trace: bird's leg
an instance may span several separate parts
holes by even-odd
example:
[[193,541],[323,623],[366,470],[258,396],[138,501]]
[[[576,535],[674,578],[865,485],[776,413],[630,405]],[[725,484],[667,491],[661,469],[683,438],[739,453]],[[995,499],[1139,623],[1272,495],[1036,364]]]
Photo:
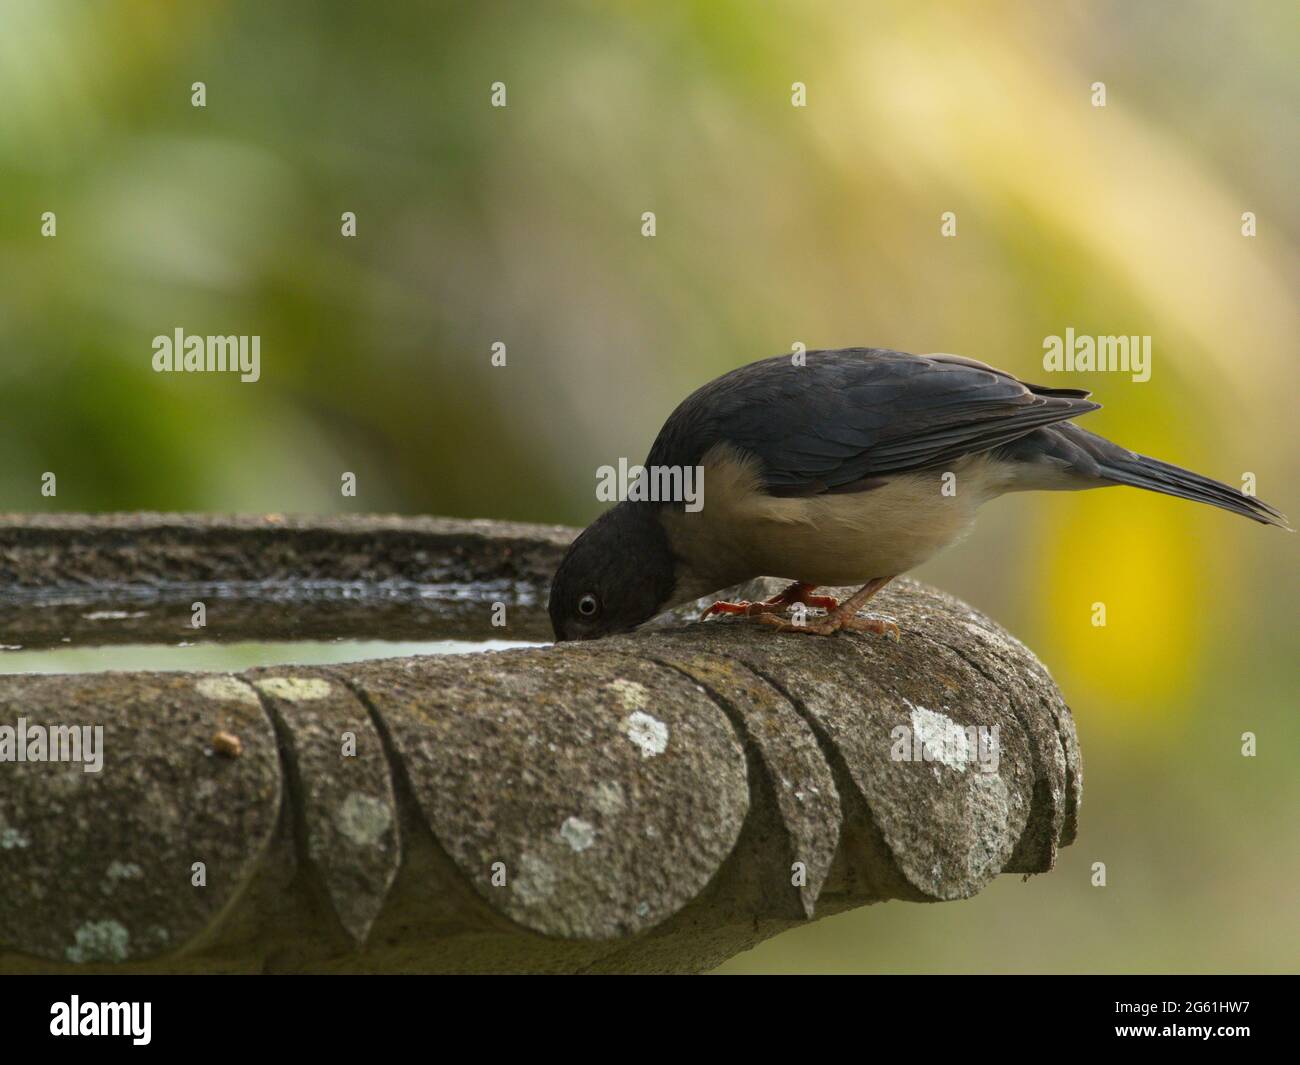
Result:
[[874,578],[824,617],[794,622],[766,613],[759,620],[783,631],[816,635],[829,635],[842,629],[875,633],[879,635],[891,635],[896,639],[901,638],[897,625],[884,619],[858,616],[857,611],[893,577]]
[[701,619],[717,614],[728,614],[752,616],[759,616],[778,613],[797,603],[830,611],[839,606],[839,600],[833,596],[810,594],[815,590],[816,585],[796,581],[776,596],[764,601],[756,602],[744,601],[740,602],[718,601],[710,605],[701,615]]

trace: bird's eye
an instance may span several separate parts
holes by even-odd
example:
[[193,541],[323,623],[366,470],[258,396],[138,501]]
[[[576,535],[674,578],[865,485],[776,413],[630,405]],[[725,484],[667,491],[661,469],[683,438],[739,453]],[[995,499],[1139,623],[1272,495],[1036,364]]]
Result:
[[596,597],[589,593],[582,596],[578,603],[578,609],[581,615],[589,617],[595,614],[598,608],[598,603]]

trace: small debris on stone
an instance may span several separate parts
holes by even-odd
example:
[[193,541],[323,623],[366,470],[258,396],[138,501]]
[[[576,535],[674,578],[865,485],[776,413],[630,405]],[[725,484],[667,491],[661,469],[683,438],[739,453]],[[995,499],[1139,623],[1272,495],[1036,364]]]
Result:
[[213,749],[218,753],[231,758],[238,758],[242,753],[243,747],[242,742],[238,736],[224,730],[220,730],[212,736]]

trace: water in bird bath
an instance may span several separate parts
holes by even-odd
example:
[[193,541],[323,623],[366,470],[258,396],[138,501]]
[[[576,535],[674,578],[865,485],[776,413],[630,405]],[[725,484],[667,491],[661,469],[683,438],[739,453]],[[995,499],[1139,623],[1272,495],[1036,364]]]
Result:
[[127,585],[66,588],[4,594],[0,614],[0,673],[77,673],[116,670],[197,670],[236,671],[252,667],[285,664],[313,665],[422,654],[452,654],[539,645],[551,640],[549,621],[537,589],[513,584],[445,585],[317,581],[154,585],[146,589]]
[[158,670],[238,672],[251,667],[279,665],[320,665],[404,656],[462,654],[541,645],[525,641],[469,641],[449,640],[416,642],[340,640],[332,641],[241,642],[226,644],[137,644],[28,650],[6,646],[0,649],[0,674],[37,673],[83,673],[113,671]]

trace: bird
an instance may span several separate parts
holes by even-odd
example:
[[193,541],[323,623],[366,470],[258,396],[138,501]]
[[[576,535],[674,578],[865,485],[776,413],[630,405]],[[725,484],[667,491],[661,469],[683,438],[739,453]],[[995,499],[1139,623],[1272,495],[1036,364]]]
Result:
[[[1271,526],[1292,528],[1279,510],[1229,485],[1122,447],[1073,422],[1100,407],[1083,389],[1031,384],[975,359],[949,354],[916,355],[881,348],[846,348],[777,356],[743,365],[698,388],[665,421],[644,463],[650,469],[698,470],[703,476],[699,506],[632,493],[601,515],[570,544],[553,578],[548,608],[557,641],[592,639],[631,631],[663,611],[763,575],[790,581],[784,592],[759,602],[715,602],[703,613],[752,616],[782,632],[829,636],[848,629],[899,638],[897,624],[859,612],[893,578],[914,568],[966,535],[981,504],[1006,493],[1030,490],[1070,490],[1125,485],[1211,505]],[[816,593],[817,587],[859,587],[843,601]]]

